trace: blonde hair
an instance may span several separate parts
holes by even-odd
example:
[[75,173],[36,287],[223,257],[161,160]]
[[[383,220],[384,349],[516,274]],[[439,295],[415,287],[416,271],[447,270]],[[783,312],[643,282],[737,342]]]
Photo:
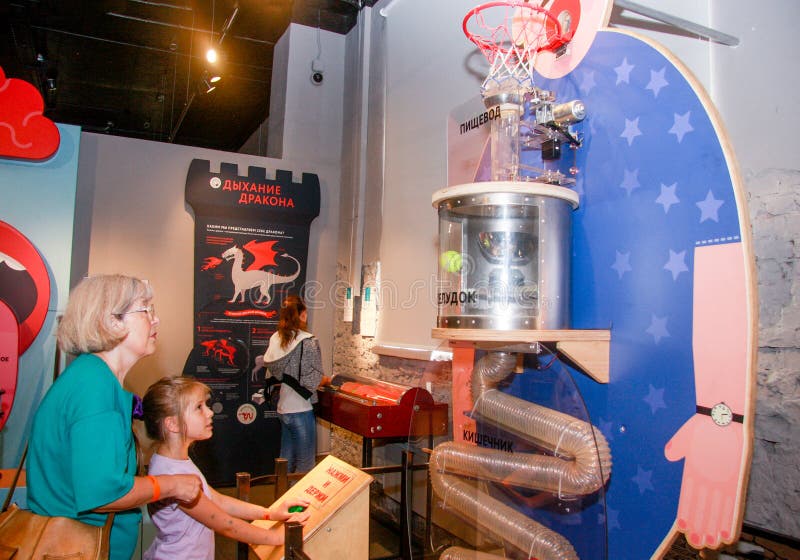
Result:
[[184,415],[190,403],[189,401],[191,396],[201,391],[208,397],[211,393],[210,388],[202,382],[186,377],[164,377],[149,387],[143,398],[143,419],[147,434],[152,439],[158,442],[166,442],[167,434],[164,421],[167,417],[174,416],[185,439],[186,427]]
[[62,351],[73,354],[93,353],[111,350],[126,338],[129,330],[118,320],[139,298],[149,303],[153,294],[152,288],[148,282],[137,278],[117,274],[91,276],[83,279],[71,292],[65,312],[58,325],[57,336],[58,344]]
[[279,317],[279,321],[277,329],[281,342],[281,347],[285,349],[297,335],[299,330],[303,329],[307,326],[300,318],[301,313],[307,310],[306,305],[300,297],[295,295],[290,295],[285,298],[282,304]]

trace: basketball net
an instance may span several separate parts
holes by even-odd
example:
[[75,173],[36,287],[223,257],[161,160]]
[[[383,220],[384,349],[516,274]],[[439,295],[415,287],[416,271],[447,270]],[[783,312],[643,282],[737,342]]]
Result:
[[[538,101],[539,92],[534,83],[534,71],[537,54],[542,51],[559,51],[571,38],[573,33],[569,31],[565,33],[560,19],[542,5],[553,8],[566,0],[501,0],[484,3],[470,10],[464,18],[462,26],[465,34],[481,51],[489,62],[490,69],[481,87],[485,107],[498,107],[500,117],[492,119],[490,135],[491,151],[491,181],[520,181],[520,123],[526,96],[530,94]],[[563,11],[566,28],[570,27],[570,11]]]
[[468,11],[463,21],[463,32],[482,52],[490,64],[490,69],[481,87],[484,97],[502,93],[524,93],[535,90],[534,81],[534,64],[538,53],[544,50],[557,50],[569,40],[563,36],[561,24],[557,17],[534,1],[518,0],[490,1]]

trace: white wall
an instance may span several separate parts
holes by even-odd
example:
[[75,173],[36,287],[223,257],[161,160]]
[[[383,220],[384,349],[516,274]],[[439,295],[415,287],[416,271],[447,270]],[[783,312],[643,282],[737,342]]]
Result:
[[[130,388],[140,393],[159,377],[180,373],[192,344],[194,268],[194,216],[184,200],[186,175],[192,158],[209,159],[213,173],[222,162],[238,163],[241,175],[247,175],[247,166],[263,167],[268,170],[283,169],[292,171],[299,182],[301,172],[318,173],[324,202],[320,215],[311,225],[307,277],[329,287],[335,280],[335,257],[329,246],[335,247],[337,235],[338,207],[335,203],[339,180],[338,169],[317,165],[311,160],[292,162],[111,136],[82,133],[78,175],[78,193],[92,193],[91,207],[84,207],[80,222],[89,225],[89,235],[77,236],[89,240],[89,246],[77,249],[88,252],[88,256],[86,270],[75,270],[73,277],[106,272],[126,273],[149,279],[156,292],[155,300],[161,319],[158,349],[154,355],[137,364],[126,381]],[[333,314],[329,306],[322,309],[311,309],[309,320],[322,345],[326,368],[332,365]]]
[[744,175],[748,176],[766,169],[798,169],[800,162],[797,154],[796,133],[800,125],[800,112],[797,108],[796,97],[800,84],[800,60],[794,55],[797,23],[800,18],[800,3],[793,0],[767,0],[753,4],[737,1],[711,0],[712,25],[738,37],[742,43],[733,49],[716,46],[711,48],[712,72],[711,94],[726,124]]
[[[319,165],[328,165],[339,168],[341,160],[342,144],[341,134],[343,118],[344,58],[345,37],[341,35],[296,24],[292,24],[275,47],[278,75],[273,74],[273,84],[277,87],[284,87],[282,94],[277,94],[274,87],[270,107],[270,119],[271,127],[269,143],[281,141],[272,135],[272,119],[283,120],[282,158],[300,161],[307,160]],[[319,86],[311,83],[312,63],[316,58],[324,68],[324,80]],[[284,68],[282,60],[287,60]],[[280,128],[275,124],[275,132]]]
[[[421,347],[437,347],[440,342],[430,339],[430,329],[435,325],[436,307],[428,289],[435,279],[438,220],[436,211],[431,205],[431,194],[446,186],[446,116],[453,107],[478,94],[486,64],[481,55],[469,56],[475,50],[461,30],[461,19],[476,2],[469,0],[452,0],[445,2],[422,2],[414,0],[396,0],[389,6],[385,24],[381,30],[376,27],[373,42],[385,41],[386,88],[385,141],[385,174],[380,245],[381,265],[381,310],[377,338],[379,342]],[[476,73],[470,73],[465,61],[477,68]],[[381,152],[371,149],[372,157],[381,158]],[[376,4],[376,10],[386,6],[385,2]]]
[[[269,122],[268,154],[280,154],[283,160],[318,170],[321,178],[321,207],[320,216],[312,223],[309,252],[319,256],[314,266],[309,268],[307,279],[320,281],[322,288],[317,303],[319,307],[310,309],[309,320],[310,327],[323,342],[323,356],[327,370],[332,370],[332,345],[335,316],[335,301],[334,292],[339,234],[344,83],[345,37],[340,35],[292,23],[275,47]],[[317,58],[323,67],[324,81],[318,85],[311,82],[312,62]]]

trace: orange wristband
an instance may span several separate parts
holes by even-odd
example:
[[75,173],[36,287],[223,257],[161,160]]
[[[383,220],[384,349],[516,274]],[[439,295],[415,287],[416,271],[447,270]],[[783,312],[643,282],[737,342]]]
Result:
[[155,502],[159,501],[160,497],[160,486],[155,476],[149,475],[146,477],[151,481],[153,488],[153,494],[152,498],[149,502]]

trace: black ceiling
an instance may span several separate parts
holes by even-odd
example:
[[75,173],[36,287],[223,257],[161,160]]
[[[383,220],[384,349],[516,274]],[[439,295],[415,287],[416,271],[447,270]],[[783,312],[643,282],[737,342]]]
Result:
[[[374,5],[374,0],[0,0],[0,64],[7,77],[28,80],[41,90],[46,105],[45,116],[57,122],[78,125],[88,131],[232,151],[238,150],[268,115],[273,48],[291,21],[345,35],[356,23],[360,8]],[[210,42],[216,43],[221,56],[217,66],[223,78],[209,94],[201,80],[209,66],[204,55]]]

